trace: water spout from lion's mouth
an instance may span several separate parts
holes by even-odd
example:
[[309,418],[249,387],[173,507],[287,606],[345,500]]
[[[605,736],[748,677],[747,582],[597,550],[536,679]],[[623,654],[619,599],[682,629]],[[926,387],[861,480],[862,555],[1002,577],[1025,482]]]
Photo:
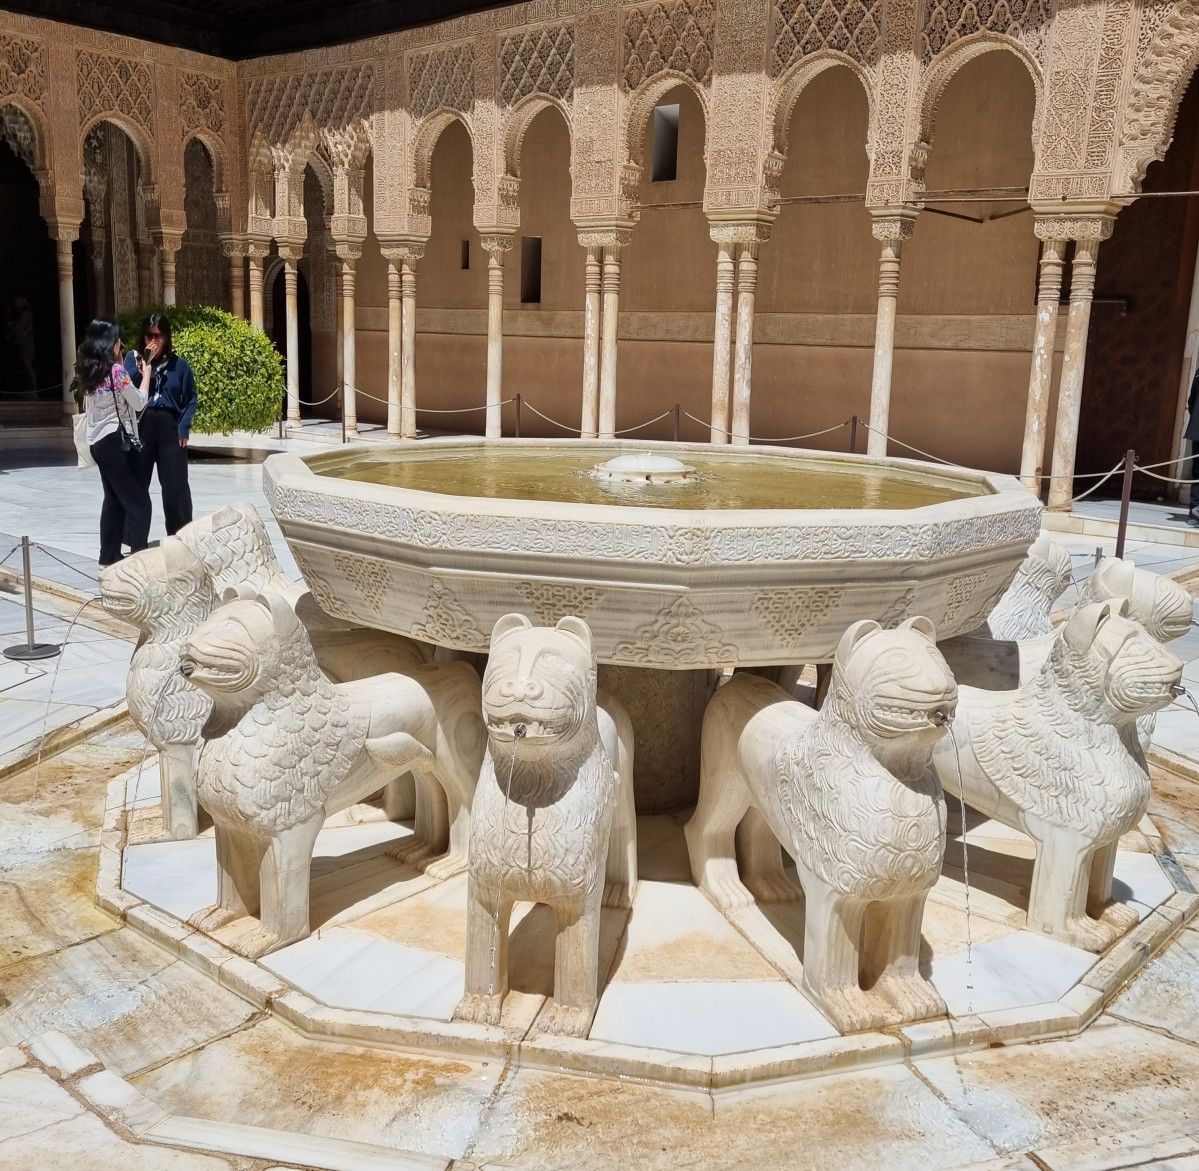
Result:
[[527,732],[527,726],[523,723],[517,723],[513,730],[513,735],[515,740],[519,740],[525,736]]
[[932,720],[938,725],[942,727],[949,728],[953,721],[954,715],[940,708],[935,710],[931,713]]

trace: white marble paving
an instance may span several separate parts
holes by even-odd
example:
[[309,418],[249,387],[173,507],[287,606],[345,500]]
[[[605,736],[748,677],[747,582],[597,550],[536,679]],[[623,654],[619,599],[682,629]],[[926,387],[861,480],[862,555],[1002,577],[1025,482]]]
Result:
[[950,1013],[955,1016],[1035,1005],[1060,999],[1096,961],[1097,957],[1090,953],[1022,930],[933,961],[921,969],[945,1000]]
[[1174,887],[1161,868],[1154,854],[1149,853],[1120,850],[1117,855],[1114,871],[1113,898],[1136,909],[1142,920],[1174,892]]
[[593,1039],[712,1056],[836,1036],[836,1031],[794,987],[782,981],[708,981],[646,984],[612,983],[604,992],[589,1036]]
[[[52,668],[43,675],[29,680],[4,692],[4,701],[25,700],[53,706],[68,704],[94,708],[107,707],[121,702],[125,696],[125,687],[128,670],[127,662],[109,662],[70,668],[65,663],[56,671]],[[132,651],[132,644],[124,644],[128,652]]]
[[412,948],[346,927],[335,927],[314,933],[309,938],[264,958],[262,965],[311,997],[332,1007],[393,1013],[448,1021],[464,990],[464,963],[437,954]]
[[33,745],[32,751],[36,751],[36,743],[41,736],[89,715],[94,709],[94,705],[78,705],[59,703],[48,705],[44,703],[5,697],[0,700],[0,757],[28,745]]
[[210,831],[198,838],[186,841],[138,844],[126,848],[122,888],[182,920],[215,902],[217,895],[215,841]]

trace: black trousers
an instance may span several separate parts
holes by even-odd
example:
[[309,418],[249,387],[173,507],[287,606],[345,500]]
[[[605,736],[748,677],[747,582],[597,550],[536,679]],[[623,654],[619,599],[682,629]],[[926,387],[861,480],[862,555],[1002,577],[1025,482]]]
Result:
[[140,456],[140,471],[143,482],[148,489],[156,467],[162,494],[164,518],[167,533],[172,536],[182,527],[193,520],[193,509],[188,477],[188,450],[178,445],[178,422],[173,412],[161,407],[150,407],[142,415],[139,422],[139,432],[143,447]]
[[103,499],[100,521],[100,565],[107,565],[120,560],[123,535],[134,553],[146,548],[151,519],[151,500],[137,463],[137,453],[122,451],[120,431],[114,431],[90,446],[90,450],[100,472],[103,489]]

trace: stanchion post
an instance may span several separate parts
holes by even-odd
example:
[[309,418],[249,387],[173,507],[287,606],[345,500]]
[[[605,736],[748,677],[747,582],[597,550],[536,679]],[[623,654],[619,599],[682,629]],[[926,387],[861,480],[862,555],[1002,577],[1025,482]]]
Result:
[[1132,448],[1126,451],[1115,557],[1120,560],[1124,554],[1133,475],[1135,470],[1135,452]]
[[515,438],[521,438],[521,415],[522,397],[519,391],[515,396],[515,415],[514,434]]
[[60,653],[60,646],[53,644],[35,642],[30,546],[29,536],[23,536],[21,542],[23,566],[23,576],[27,642],[25,646],[17,645],[6,648],[3,652],[4,657],[15,660],[32,660],[52,657]]
[[855,413],[851,418],[850,424],[851,428],[850,433],[850,442],[849,449],[850,453],[856,454],[856,447],[858,423],[858,417]]
[[681,416],[681,404],[675,403],[673,410],[673,441],[676,443],[680,442]]

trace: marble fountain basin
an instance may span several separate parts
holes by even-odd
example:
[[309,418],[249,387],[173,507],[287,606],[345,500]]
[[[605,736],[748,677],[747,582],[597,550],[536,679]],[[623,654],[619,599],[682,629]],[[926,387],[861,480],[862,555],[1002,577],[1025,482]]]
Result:
[[[830,661],[843,630],[862,617],[893,625],[916,613],[932,618],[941,638],[972,630],[985,618],[1014,575],[1039,529],[1041,504],[1012,477],[967,469],[784,448],[566,440],[489,440],[465,438],[390,445],[355,445],[310,456],[274,454],[264,464],[264,491],[305,579],[320,605],[332,615],[463,651],[485,651],[495,619],[516,610],[548,625],[571,613],[590,623],[601,663],[676,670]],[[611,458],[665,450],[697,473],[686,483],[609,483],[591,478],[590,469]]]

